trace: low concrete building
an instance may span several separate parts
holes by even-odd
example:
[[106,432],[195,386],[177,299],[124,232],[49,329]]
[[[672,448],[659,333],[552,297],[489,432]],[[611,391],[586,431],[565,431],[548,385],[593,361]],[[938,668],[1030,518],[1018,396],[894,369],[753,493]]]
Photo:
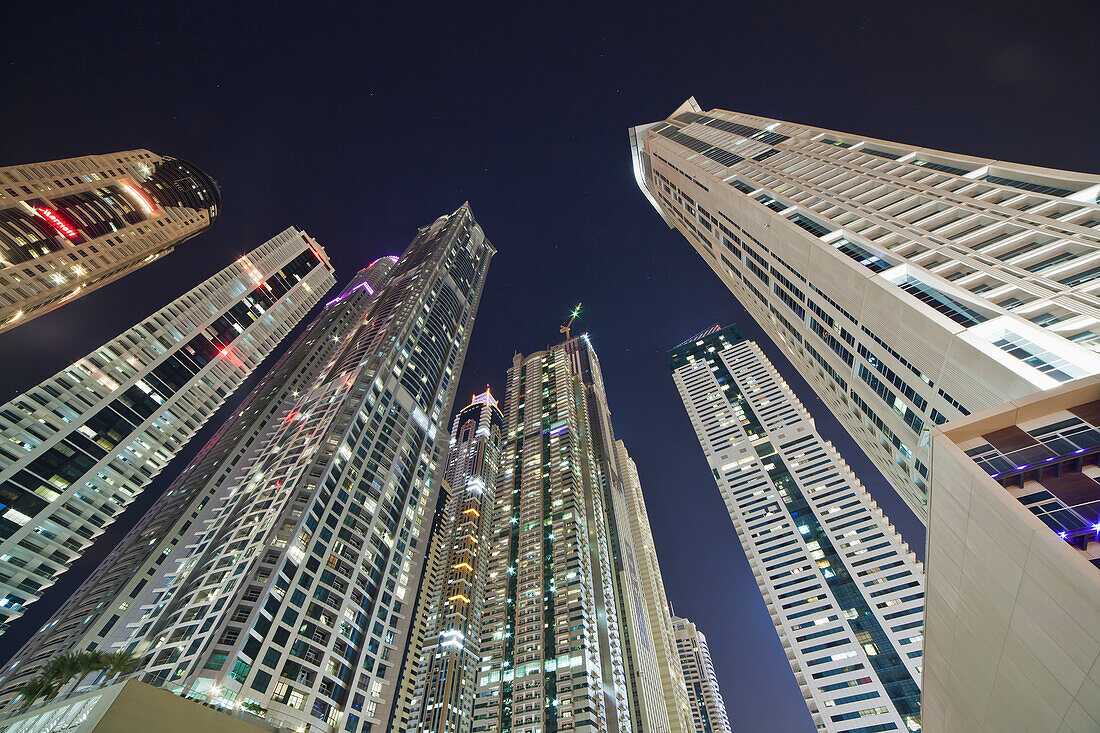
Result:
[[1089,377],[946,424],[932,432],[932,475],[928,540],[922,722],[924,733],[1038,731],[1077,733],[1100,730],[1100,452],[1100,377]]
[[[26,711],[0,719],[0,733],[149,733],[153,731],[160,733],[257,733],[261,731],[290,733],[294,728],[280,726],[248,713],[208,706],[198,701],[177,696],[165,690],[131,679],[98,689],[32,707]],[[255,722],[248,722],[243,716],[253,718]]]

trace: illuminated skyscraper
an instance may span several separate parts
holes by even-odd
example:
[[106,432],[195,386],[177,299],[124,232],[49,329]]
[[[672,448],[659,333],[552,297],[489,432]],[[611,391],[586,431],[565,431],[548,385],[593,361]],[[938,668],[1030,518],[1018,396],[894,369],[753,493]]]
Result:
[[418,231],[369,310],[328,361],[322,373],[276,421],[270,436],[242,479],[184,540],[192,549],[175,570],[174,594],[155,614],[137,649],[145,658],[146,670],[175,692],[209,697],[214,704],[262,706],[269,720],[295,729],[356,732],[389,728],[409,631],[446,444],[446,432],[438,429],[450,410],[493,249],[466,204]]
[[836,451],[818,433],[811,418],[756,345],[744,339],[733,326],[692,339],[669,353],[675,382],[791,665],[817,729],[828,731],[919,731],[924,584],[923,569]]
[[504,419],[488,389],[457,414],[452,425],[446,480],[450,487],[440,529],[440,550],[435,566],[427,569],[420,602],[428,624],[418,660],[407,660],[407,673],[416,675],[416,687],[408,729],[420,733],[470,733],[478,669],[481,663],[480,650],[481,619],[484,612],[486,568]]
[[629,500],[621,476],[599,362],[586,334],[529,356],[516,355],[508,375],[505,438],[498,481],[490,553],[474,731],[654,731],[670,729],[661,688],[662,676],[649,626],[639,556],[631,530]]
[[673,623],[676,647],[684,676],[686,680],[694,731],[698,733],[732,733],[726,709],[720,692],[716,675],[705,636],[688,619],[674,618]]
[[63,572],[149,483],[333,284],[332,269],[320,247],[304,233],[291,227],[65,370],[0,407],[0,589],[0,631]]
[[248,466],[248,459],[267,436],[266,426],[317,379],[350,332],[358,327],[372,305],[376,294],[387,282],[397,258],[386,256],[358,273],[337,297],[328,302],[303,333],[258,383],[251,393],[110,554],[53,616],[14,656],[0,684],[0,701],[10,701],[16,688],[39,672],[52,657],[72,650],[93,649],[112,651],[126,642],[170,597],[176,578],[174,568],[186,555],[186,542],[180,543],[194,526],[199,526],[225,499]]
[[219,213],[220,197],[216,184],[205,173],[189,163],[143,150],[130,151],[0,168],[0,333],[137,270],[210,226]]
[[928,428],[1100,370],[1100,177],[948,153],[723,110],[703,112],[691,98],[663,122],[632,128],[630,136],[637,184],[667,223],[683,235],[787,356],[919,517],[926,520],[929,479]]

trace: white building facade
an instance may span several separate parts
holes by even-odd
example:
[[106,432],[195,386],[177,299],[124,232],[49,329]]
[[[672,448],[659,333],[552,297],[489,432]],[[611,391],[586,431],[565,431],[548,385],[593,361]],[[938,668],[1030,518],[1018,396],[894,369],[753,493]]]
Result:
[[694,623],[684,618],[674,618],[672,625],[676,650],[687,686],[693,730],[697,733],[732,733],[725,705],[721,695],[716,674],[705,635],[699,631]]
[[1100,370],[1100,229],[1100,176],[1072,173],[937,151],[723,110],[704,111],[690,98],[665,121],[633,128],[630,137],[637,183],[670,227],[677,228],[787,356],[919,517],[927,519],[930,427]]
[[670,731],[688,733],[692,730],[692,713],[683,674],[678,663],[672,618],[637,467],[622,440],[615,440],[615,449],[619,471],[627,501],[631,535],[638,558],[640,582],[643,588],[641,596],[648,622],[656,662],[660,675],[660,687]]
[[933,488],[928,533],[928,594],[925,624],[927,662],[923,688],[923,720],[926,733],[1055,731],[1073,733],[1100,730],[1100,377],[1088,377],[948,424],[933,432],[932,445]]
[[756,345],[743,339],[735,328],[727,327],[683,344],[669,354],[674,379],[816,726],[825,731],[920,731],[920,689],[924,584],[922,567],[836,451],[817,432],[811,418]]
[[0,561],[0,631],[47,588],[134,499],[333,285],[332,269],[322,249],[306,233],[289,228],[90,354],[0,408]]

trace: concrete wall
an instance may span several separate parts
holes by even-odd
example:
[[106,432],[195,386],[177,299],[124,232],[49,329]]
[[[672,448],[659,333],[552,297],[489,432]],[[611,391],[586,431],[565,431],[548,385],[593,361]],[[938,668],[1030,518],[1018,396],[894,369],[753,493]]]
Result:
[[1090,378],[943,426],[933,434],[931,495],[928,539],[922,724],[925,733],[1038,732],[1083,733],[1100,731],[1100,570],[1090,564],[973,463],[956,443],[1038,416],[1044,409],[1055,411],[1098,398],[1097,379]]

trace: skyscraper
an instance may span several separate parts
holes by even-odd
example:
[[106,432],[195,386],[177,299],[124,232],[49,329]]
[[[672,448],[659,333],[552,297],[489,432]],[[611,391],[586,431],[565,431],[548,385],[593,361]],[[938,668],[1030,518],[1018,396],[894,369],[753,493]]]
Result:
[[661,688],[662,677],[648,620],[638,556],[630,523],[629,500],[621,477],[600,366],[586,334],[527,356],[517,354],[508,373],[506,424],[490,548],[478,690],[473,731],[632,731],[670,729]]
[[651,634],[657,666],[660,673],[660,687],[670,730],[674,733],[689,733],[693,730],[691,710],[684,678],[678,658],[671,615],[637,468],[622,440],[615,440],[615,451],[625,494],[630,523],[630,532],[634,542],[643,590],[642,599]]
[[817,728],[828,731],[877,730],[919,731],[924,581],[921,566],[839,455],[817,432],[812,419],[757,346],[745,340],[733,326],[690,340],[670,352],[670,366],[678,389]]
[[137,150],[0,168],[0,332],[10,329],[144,266],[210,226],[221,208],[219,190],[211,178],[190,163],[143,150]]
[[933,493],[929,537],[922,722],[927,733],[1057,730],[1072,733],[1100,730],[1100,393],[1100,377],[1093,376],[936,428],[932,440]]
[[100,348],[0,408],[0,594],[0,631],[63,572],[151,481],[244,380],[306,314],[333,283],[332,268],[319,246],[303,232],[289,228]]
[[445,477],[440,483],[433,517],[428,533],[427,548],[425,552],[424,570],[421,574],[420,583],[416,590],[416,602],[408,638],[406,656],[389,728],[393,731],[408,731],[411,719],[415,725],[413,706],[417,691],[417,670],[429,624],[428,611],[431,601],[432,580],[440,567],[440,557],[444,543],[445,508],[451,493],[451,488]]
[[607,514],[608,542],[616,607],[631,710],[630,719],[634,731],[641,733],[662,733],[670,728],[661,687],[662,677],[657,656],[656,633],[650,628],[646,598],[647,591],[642,570],[644,559],[639,549],[633,526],[648,525],[648,517],[642,517],[632,523],[631,503],[616,449],[615,434],[599,361],[588,337],[564,341],[571,366],[585,391],[587,408],[587,424],[597,477],[604,499],[604,509]]
[[929,478],[928,428],[1100,370],[1100,205],[1100,177],[948,153],[722,110],[704,111],[690,98],[666,121],[632,128],[630,138],[638,186],[670,226],[677,228],[789,358],[919,517],[926,519]]
[[221,704],[263,706],[269,719],[298,729],[358,732],[389,727],[416,593],[447,432],[438,430],[450,409],[493,249],[466,205],[420,229],[396,265],[372,307],[345,338],[321,374],[275,423],[266,443],[235,488],[184,541],[193,548],[176,571],[174,595],[156,613],[138,648],[149,672],[178,693],[206,696]]
[[179,559],[186,557],[186,543],[180,544],[193,525],[200,525],[212,509],[224,501],[266,435],[266,426],[315,381],[344,341],[368,313],[377,292],[387,283],[397,257],[384,257],[358,273],[336,298],[332,298],[192,461],[79,588],[15,655],[0,682],[0,702],[10,701],[19,685],[39,672],[51,658],[71,650],[94,649],[109,650],[129,640],[147,615],[155,614],[156,607],[167,602],[176,577],[172,571]]
[[684,618],[674,618],[673,623],[674,637],[681,667],[686,680],[694,731],[698,733],[732,733],[725,705],[720,692],[716,675],[705,636],[699,631],[694,623]]
[[480,656],[481,620],[484,610],[486,567],[504,418],[488,388],[455,416],[451,431],[451,444],[445,477],[450,489],[440,529],[440,550],[435,566],[424,571],[432,577],[423,585],[422,604],[427,624],[419,658],[407,660],[407,669],[417,680],[408,730],[420,733],[470,733]]

